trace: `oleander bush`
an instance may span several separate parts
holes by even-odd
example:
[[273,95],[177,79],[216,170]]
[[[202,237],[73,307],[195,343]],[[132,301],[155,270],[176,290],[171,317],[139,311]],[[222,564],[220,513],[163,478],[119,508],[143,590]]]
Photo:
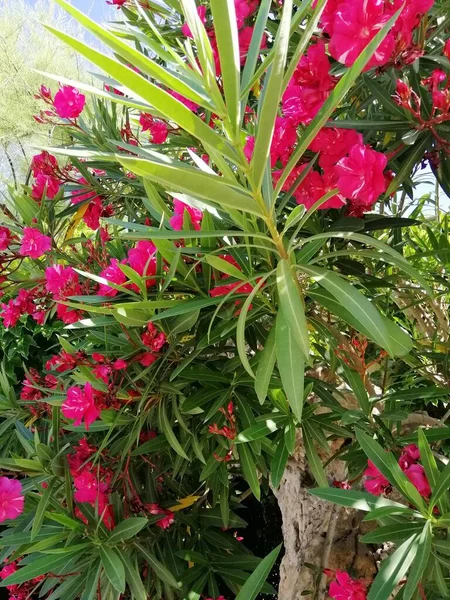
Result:
[[[105,29],[63,0],[55,0],[99,42],[91,45],[47,25],[47,29],[91,64],[98,87],[46,73],[55,85],[36,90],[36,122],[65,131],[66,146],[44,148],[34,156],[27,181],[3,203],[0,233],[1,328],[0,463],[1,578],[12,599],[254,600],[259,593],[277,594],[266,579],[281,552],[278,546],[265,558],[250,553],[241,537],[244,498],[283,486],[286,466],[300,451],[306,458],[312,496],[364,512],[374,526],[361,540],[386,555],[372,580],[321,563],[297,565],[313,573],[315,589],[299,591],[297,596],[323,597],[323,578],[330,597],[340,600],[436,599],[450,597],[450,510],[447,419],[449,330],[448,317],[450,251],[447,218],[438,208],[430,221],[422,210],[431,197],[417,198],[416,181],[427,164],[444,193],[450,197],[450,22],[448,1],[402,0],[164,0],[111,0],[118,8],[116,21]],[[346,463],[345,478],[334,479],[329,466]]]

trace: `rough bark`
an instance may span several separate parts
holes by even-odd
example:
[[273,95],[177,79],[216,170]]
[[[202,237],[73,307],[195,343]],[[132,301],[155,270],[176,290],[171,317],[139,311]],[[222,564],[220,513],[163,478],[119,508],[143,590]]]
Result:
[[[317,499],[308,493],[308,488],[314,485],[307,470],[303,447],[299,437],[295,453],[289,461],[279,488],[274,490],[283,518],[283,532],[285,551],[280,570],[279,600],[305,600],[301,593],[309,590],[314,591],[318,599],[326,597],[326,580],[322,575],[323,568],[351,571],[355,576],[371,580],[376,572],[375,560],[367,546],[359,541],[361,529],[362,514],[356,511],[345,509]],[[341,461],[334,461],[332,468],[328,469],[330,479],[345,480],[345,467]],[[306,563],[315,567],[305,566]]]

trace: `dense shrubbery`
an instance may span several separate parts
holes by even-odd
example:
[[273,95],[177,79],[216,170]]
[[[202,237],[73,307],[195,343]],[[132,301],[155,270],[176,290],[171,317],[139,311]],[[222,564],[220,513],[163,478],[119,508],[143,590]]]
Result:
[[[446,356],[448,348],[447,223],[423,224],[420,205],[405,218],[405,200],[414,196],[414,177],[427,160],[444,190],[450,192],[449,124],[450,104],[448,3],[429,0],[321,0],[317,1],[216,0],[196,6],[194,0],[166,0],[164,8],[150,1],[114,0],[122,15],[107,31],[61,0],[56,1],[114,52],[115,58],[49,27],[52,32],[102,71],[103,90],[54,76],[60,87],[36,89],[39,122],[66,128],[71,144],[43,150],[32,159],[29,181],[4,204],[0,240],[4,368],[1,377],[0,520],[9,526],[2,534],[0,575],[12,598],[23,600],[35,594],[50,600],[136,598],[249,600],[272,587],[263,583],[277,557],[279,547],[263,560],[249,553],[236,531],[245,525],[239,513],[243,496],[282,484],[288,458],[301,445],[318,488],[310,493],[345,506],[366,510],[379,527],[365,536],[366,543],[396,543],[373,583],[327,570],[330,597],[387,600],[394,589],[400,599],[448,597],[449,468],[440,444],[450,437],[450,427],[422,412],[418,398],[443,401],[448,394]],[[346,481],[330,481],[326,465],[338,458],[349,463]],[[15,385],[24,358],[23,385]]]

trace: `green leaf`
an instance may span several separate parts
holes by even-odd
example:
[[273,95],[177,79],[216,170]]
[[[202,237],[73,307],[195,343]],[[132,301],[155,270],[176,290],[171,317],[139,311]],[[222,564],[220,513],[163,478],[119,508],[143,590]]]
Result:
[[417,553],[412,563],[408,576],[406,584],[403,591],[403,600],[411,600],[416,592],[418,584],[419,584],[427,566],[431,554],[432,538],[432,530],[430,521],[427,521],[418,540],[418,544]]
[[289,453],[283,438],[278,442],[276,450],[272,458],[270,471],[271,473],[271,480],[273,488],[277,488],[280,483],[285,470],[289,455]]
[[140,575],[138,569],[132,560],[127,556],[125,552],[121,552],[120,557],[125,569],[125,575],[126,581],[130,589],[133,596],[134,600],[147,600],[148,596]]
[[319,485],[324,488],[328,485],[328,480],[323,466],[313,442],[313,436],[311,432],[311,428],[307,421],[305,421],[302,427],[305,451],[308,463],[314,477]]
[[227,261],[217,256],[208,253],[205,257],[207,263],[220,272],[226,274],[239,280],[247,281],[247,279],[243,273],[238,268],[231,264]]
[[386,600],[390,595],[396,586],[403,578],[411,565],[418,550],[418,535],[413,535],[408,539],[390,556],[381,562],[381,567],[370,589],[368,596],[368,600]]
[[392,355],[394,355],[394,348],[384,320],[381,315],[375,307],[363,294],[337,274],[331,271],[325,269],[303,265],[299,265],[298,268],[310,276],[329,292],[332,294],[339,304],[345,308],[360,325],[359,330],[364,329],[370,333],[370,337],[376,341],[380,346],[388,351]]
[[270,149],[281,95],[284,72],[289,44],[290,27],[292,15],[293,0],[284,0],[283,11],[274,46],[274,61],[270,68],[268,77],[265,82],[264,97],[258,116],[255,143],[250,169],[250,174],[256,189],[260,189],[270,153]]
[[380,544],[384,542],[395,542],[402,541],[408,538],[413,534],[421,532],[423,529],[423,522],[411,522],[407,523],[398,523],[391,525],[380,527],[362,536],[361,541],[367,543]]
[[274,549],[271,553],[264,558],[252,574],[247,580],[237,595],[235,600],[255,600],[256,597],[261,590],[278,557],[281,547],[281,545]]
[[304,355],[293,335],[292,330],[288,325],[282,311],[278,311],[275,328],[276,352],[277,362],[284,390],[291,409],[299,422],[301,422],[304,399]]
[[44,519],[46,510],[49,502],[52,497],[53,491],[57,481],[54,477],[48,484],[42,495],[37,508],[35,518],[34,517],[31,533],[31,540],[33,541],[40,530],[42,526]]
[[84,590],[79,600],[93,600],[97,597],[98,589],[98,583],[100,576],[102,568],[101,562],[99,562],[97,566],[96,562],[92,567],[87,577]]
[[117,161],[127,169],[140,176],[146,177],[172,191],[185,193],[201,199],[210,206],[228,209],[236,209],[262,217],[262,210],[256,202],[245,189],[237,185],[235,181],[207,173],[161,154],[152,151],[153,160],[117,155]]
[[58,555],[54,557],[46,556],[39,558],[17,570],[16,572],[0,582],[0,587],[4,587],[10,585],[21,584],[34,578],[54,571],[62,567],[67,563],[68,559],[66,555]]
[[[418,429],[418,445],[420,453],[420,459],[423,466],[432,491],[436,488],[436,484],[440,476],[440,472],[437,466],[435,458],[431,450],[425,434],[422,429]],[[449,508],[449,504],[447,499],[444,496],[439,502],[439,507],[441,514],[445,514]]]
[[249,485],[253,493],[258,500],[260,499],[260,488],[257,469],[250,448],[247,444],[238,445],[238,449],[241,465],[242,470],[246,481]]
[[378,497],[368,493],[351,490],[345,490],[337,488],[324,487],[307,490],[310,494],[339,505],[368,512],[383,507],[390,507],[402,509],[407,508],[403,505],[382,497]]
[[102,564],[106,575],[112,586],[119,592],[123,594],[125,591],[125,570],[122,562],[117,552],[114,550],[105,546],[100,546],[99,550]]
[[137,548],[145,559],[148,565],[160,579],[166,583],[170,586],[174,588],[179,589],[180,586],[168,569],[150,552],[143,546],[135,542],[136,549]]
[[422,159],[424,154],[433,141],[430,135],[425,135],[419,144],[416,140],[414,146],[408,154],[406,158],[402,157],[401,167],[394,178],[391,182],[385,194],[386,199],[387,198],[396,191],[405,180],[410,176],[413,169]]
[[218,47],[223,85],[225,96],[228,115],[234,136],[234,139],[238,139],[240,120],[240,57],[238,33],[235,6],[233,2],[225,2],[222,0],[211,0],[210,4],[214,22],[214,29]]
[[112,531],[108,537],[107,542],[110,544],[115,544],[124,540],[127,540],[135,536],[140,531],[148,524],[147,518],[141,517],[133,517],[119,523]]
[[47,25],[46,27],[49,31],[91,62],[112,76],[120,83],[150,104],[149,112],[153,106],[166,120],[175,122],[183,129],[203,142],[214,147],[236,164],[240,164],[240,160],[232,147],[228,144],[226,140],[206,124],[189,109],[167,92],[121,63],[97,51],[76,39]]
[[162,431],[170,445],[175,451],[178,454],[185,459],[189,461],[190,460],[175,435],[173,431],[169,420],[167,414],[165,404],[164,402],[160,402],[158,409],[158,416]]
[[435,506],[442,496],[447,493],[450,486],[450,463],[448,463],[440,474],[435,483],[434,489],[432,490],[432,494],[429,505],[431,510]]
[[409,501],[426,514],[426,510],[424,502],[418,491],[408,479],[400,468],[396,459],[392,453],[387,452],[376,442],[366,434],[357,429],[356,434],[358,442],[368,458],[371,460],[378,469],[391,483],[396,485]]
[[309,354],[309,333],[299,286],[295,274],[288,261],[283,259],[278,263],[277,270],[277,285],[279,296],[281,309],[284,315],[287,324],[292,334],[304,355],[305,359],[308,360]]
[[266,436],[272,433],[277,430],[278,426],[276,422],[268,417],[268,418],[260,422],[247,428],[240,432],[236,438],[236,443],[244,443],[254,441]]
[[367,391],[365,387],[364,382],[360,374],[356,371],[351,368],[344,363],[342,363],[342,367],[345,374],[345,377],[356,397],[362,410],[367,416],[370,415],[371,409]]
[[276,338],[275,333],[275,327],[272,328],[266,340],[264,348],[260,355],[258,366],[256,373],[255,388],[260,404],[263,404],[267,396],[267,393],[272,375],[276,360],[276,347],[275,342]]

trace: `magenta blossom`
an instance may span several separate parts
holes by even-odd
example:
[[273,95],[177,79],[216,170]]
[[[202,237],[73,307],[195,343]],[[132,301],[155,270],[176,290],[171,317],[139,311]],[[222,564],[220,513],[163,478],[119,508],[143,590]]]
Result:
[[[124,273],[120,268],[118,259],[112,258],[109,266],[104,269],[100,274],[100,276],[109,281],[117,285],[122,285],[127,279]],[[119,291],[115,289],[106,284],[101,283],[99,289],[99,295],[103,296],[107,296],[114,297]]]
[[366,600],[367,597],[366,586],[361,580],[353,580],[348,573],[340,571],[336,571],[336,579],[330,583],[329,590],[329,596],[337,600]]
[[337,163],[336,170],[338,177],[337,186],[341,194],[347,198],[364,204],[370,206],[375,203],[380,196],[386,191],[387,185],[384,173],[387,163],[387,159],[384,154],[374,151],[368,146],[359,144],[352,147],[347,158],[342,159]]
[[[329,49],[331,56],[347,66],[351,66],[366,47],[383,27],[392,15],[387,2],[383,0],[345,0],[339,4],[334,17],[333,29]],[[389,33],[377,49],[366,68],[383,65],[388,61],[395,49],[395,39],[393,34]]]
[[[150,241],[142,240],[137,243],[135,248],[129,250],[127,263],[140,275],[148,277],[156,274],[156,246]],[[149,286],[156,284],[156,279],[148,279],[146,283]]]
[[179,200],[175,199],[173,204],[174,206],[174,215],[170,218],[169,222],[173,229],[177,231],[181,231],[185,227],[183,226],[185,215],[187,215],[188,219],[196,231],[201,229],[201,223],[203,216],[203,214],[201,210],[191,207]]
[[84,419],[86,430],[88,430],[90,425],[97,419],[100,414],[100,410],[96,407],[92,387],[88,381],[83,389],[76,387],[70,387],[67,391],[67,396],[65,401],[60,408],[65,418],[74,419],[74,425],[76,426],[80,425]]
[[4,477],[0,477],[0,523],[10,519],[15,519],[21,515],[24,509],[24,497],[22,494],[22,486],[19,480]]
[[347,155],[353,146],[363,144],[363,136],[354,130],[348,129],[322,128],[311,143],[309,147],[312,151],[320,153],[318,164],[323,170],[334,166],[341,159]]
[[60,183],[58,179],[51,175],[45,174],[41,172],[36,175],[35,181],[32,187],[31,197],[36,200],[41,200],[45,195],[48,199],[52,199],[56,196],[59,191],[60,187]]
[[50,250],[52,242],[50,237],[43,234],[36,228],[29,227],[25,227],[20,250],[20,254],[23,256],[28,256],[34,259],[36,259],[40,257]]
[[364,475],[366,478],[364,482],[364,486],[368,492],[374,495],[379,496],[383,494],[390,485],[390,482],[386,479],[372,462],[368,459],[368,468],[364,471]]
[[416,488],[420,494],[425,497],[429,497],[431,494],[431,489],[423,467],[420,464],[416,463],[403,470],[407,477]]
[[6,227],[0,226],[0,252],[7,250],[12,241],[12,236],[10,230]]
[[117,9],[119,9],[126,4],[127,0],[106,0],[106,3],[110,5],[117,6]]
[[75,119],[80,115],[84,108],[86,101],[85,96],[78,90],[72,86],[62,86],[55,96],[53,104],[57,114],[60,118],[67,119]]

